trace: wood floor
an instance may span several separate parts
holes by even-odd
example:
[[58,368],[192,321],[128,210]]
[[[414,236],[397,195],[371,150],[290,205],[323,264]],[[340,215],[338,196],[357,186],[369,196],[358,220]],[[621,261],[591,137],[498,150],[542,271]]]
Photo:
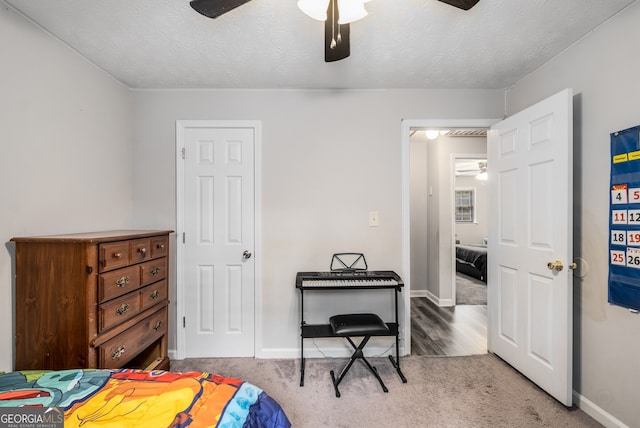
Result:
[[487,353],[487,305],[460,305],[445,308],[439,307],[425,297],[412,297],[411,302],[411,339],[412,355],[447,356],[460,356]]

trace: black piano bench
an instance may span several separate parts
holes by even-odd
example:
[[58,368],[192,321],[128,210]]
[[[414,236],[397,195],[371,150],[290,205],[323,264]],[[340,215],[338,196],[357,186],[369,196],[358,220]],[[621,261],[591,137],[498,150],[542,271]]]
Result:
[[[333,369],[330,372],[335,391],[336,397],[341,396],[338,386],[355,361],[361,359],[379,382],[384,392],[389,392],[378,373],[376,368],[371,365],[363,355],[363,349],[372,336],[385,336],[390,334],[388,326],[385,323],[378,315],[369,313],[363,314],[351,314],[335,315],[330,318],[330,324],[334,334],[338,336],[346,338],[353,348],[354,352],[336,379]],[[362,341],[357,345],[353,342],[352,337],[363,337]]]

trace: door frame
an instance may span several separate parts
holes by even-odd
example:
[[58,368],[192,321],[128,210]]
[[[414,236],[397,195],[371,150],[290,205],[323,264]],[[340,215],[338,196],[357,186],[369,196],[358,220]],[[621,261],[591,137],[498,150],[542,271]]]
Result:
[[261,239],[261,204],[261,166],[262,128],[261,121],[257,120],[176,120],[176,262],[176,279],[175,312],[176,349],[171,358],[180,360],[185,358],[186,353],[185,332],[182,321],[186,313],[185,305],[184,250],[183,234],[185,229],[184,224],[184,164],[183,160],[184,132],[186,128],[249,128],[254,129],[254,270],[254,357],[260,357],[262,352],[262,332],[261,328],[262,310],[261,257],[262,252]]
[[[403,297],[404,307],[402,325],[404,344],[403,355],[411,355],[411,349],[411,277],[410,248],[410,167],[410,128],[489,128],[502,119],[402,119],[401,124],[402,200],[402,274],[405,290]],[[453,243],[453,234],[447,238]]]

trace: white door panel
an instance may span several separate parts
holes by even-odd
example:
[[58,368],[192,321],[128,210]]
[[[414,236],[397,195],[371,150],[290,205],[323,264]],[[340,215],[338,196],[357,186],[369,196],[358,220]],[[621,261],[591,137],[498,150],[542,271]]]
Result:
[[[490,174],[490,222],[488,290],[489,322],[489,349],[516,368],[565,405],[572,405],[572,272],[569,268],[572,261],[572,91],[565,90],[493,126],[489,134],[488,162]],[[559,271],[550,269],[547,263],[559,261],[565,266]]]
[[183,283],[184,301],[184,341],[185,357],[245,357],[254,355],[254,258],[243,256],[244,252],[254,252],[254,159],[255,129],[203,125],[185,126],[182,130],[182,140],[184,144],[184,199],[183,206],[184,232]]

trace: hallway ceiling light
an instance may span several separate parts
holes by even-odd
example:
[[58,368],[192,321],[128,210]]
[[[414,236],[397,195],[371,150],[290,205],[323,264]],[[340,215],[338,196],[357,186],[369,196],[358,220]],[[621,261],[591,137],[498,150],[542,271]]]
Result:
[[433,140],[434,139],[438,138],[439,134],[440,136],[440,130],[428,129],[425,131],[426,138]]

